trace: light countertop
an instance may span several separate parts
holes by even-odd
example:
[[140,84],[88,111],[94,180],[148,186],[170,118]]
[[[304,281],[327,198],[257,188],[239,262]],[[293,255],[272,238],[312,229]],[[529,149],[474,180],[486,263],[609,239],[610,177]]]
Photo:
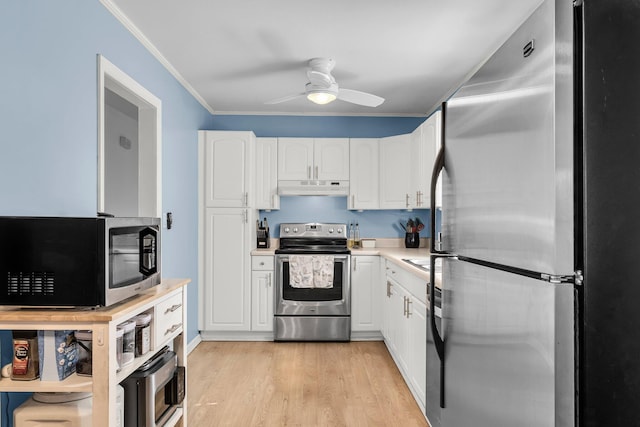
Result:
[[[421,243],[419,248],[404,248],[404,239],[395,239],[390,238],[386,239],[376,239],[376,247],[372,248],[367,248],[351,249],[351,256],[381,256],[399,266],[405,270],[427,281],[430,279],[430,273],[403,261],[404,258],[423,259],[427,259],[430,255],[428,239],[421,239]],[[275,251],[278,247],[278,243],[277,239],[272,239],[271,247],[266,249],[255,249],[250,252],[252,256],[260,255],[269,256],[275,255]]]

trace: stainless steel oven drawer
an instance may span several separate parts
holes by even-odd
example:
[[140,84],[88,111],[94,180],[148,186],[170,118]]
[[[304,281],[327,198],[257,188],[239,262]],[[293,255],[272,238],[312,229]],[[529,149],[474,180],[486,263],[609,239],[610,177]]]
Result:
[[275,341],[350,341],[351,324],[350,316],[332,317],[327,316],[323,317],[303,316],[280,316],[274,318]]

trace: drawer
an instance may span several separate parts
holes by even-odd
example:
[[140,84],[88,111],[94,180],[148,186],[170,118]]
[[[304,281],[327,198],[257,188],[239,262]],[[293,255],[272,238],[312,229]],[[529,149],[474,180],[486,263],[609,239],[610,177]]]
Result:
[[418,276],[412,274],[401,267],[386,259],[386,276],[392,278],[398,283],[422,302],[426,304],[426,298],[427,282]]
[[252,256],[251,259],[252,266],[252,270],[274,270],[274,256]]
[[161,347],[170,339],[182,332],[183,328],[183,306],[182,293],[180,292],[161,301],[154,308],[154,326],[155,331],[154,336],[155,340],[154,344],[156,350]]

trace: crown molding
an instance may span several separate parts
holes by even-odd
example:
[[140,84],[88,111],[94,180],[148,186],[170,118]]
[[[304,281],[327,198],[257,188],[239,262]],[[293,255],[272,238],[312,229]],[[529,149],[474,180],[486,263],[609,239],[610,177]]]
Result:
[[146,48],[169,72],[203,107],[209,111],[213,115],[217,113],[214,110],[205,100],[187,81],[144,34],[111,0],[99,0],[102,5]]

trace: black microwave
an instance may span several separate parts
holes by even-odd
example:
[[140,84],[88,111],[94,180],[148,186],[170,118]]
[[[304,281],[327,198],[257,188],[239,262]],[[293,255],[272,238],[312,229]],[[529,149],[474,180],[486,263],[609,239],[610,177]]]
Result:
[[0,217],[0,305],[39,306],[107,306],[120,302],[160,283],[160,218],[84,217]]

